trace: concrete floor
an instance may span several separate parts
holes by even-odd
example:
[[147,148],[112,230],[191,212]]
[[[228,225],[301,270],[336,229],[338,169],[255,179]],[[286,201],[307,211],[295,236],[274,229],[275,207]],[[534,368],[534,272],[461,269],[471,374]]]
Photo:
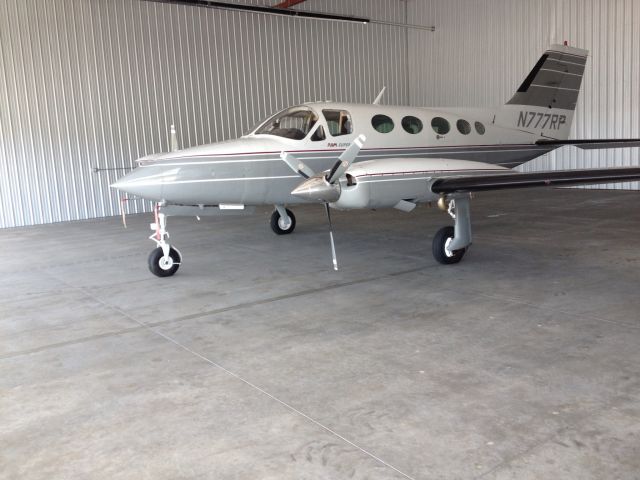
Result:
[[156,279],[147,270],[149,216],[132,216],[125,231],[117,218],[0,231],[0,478],[5,479],[338,479],[527,478],[640,479],[640,193],[553,190],[480,195],[473,203],[475,244],[461,265],[442,267],[431,258],[431,237],[449,219],[435,209],[422,208],[411,214],[392,211],[334,213],[340,272],[331,271],[327,231],[321,207],[297,208],[298,226],[294,236],[277,237],[269,230],[267,208],[255,216],[202,220],[170,219],[171,238],[186,257],[179,273],[171,279]]

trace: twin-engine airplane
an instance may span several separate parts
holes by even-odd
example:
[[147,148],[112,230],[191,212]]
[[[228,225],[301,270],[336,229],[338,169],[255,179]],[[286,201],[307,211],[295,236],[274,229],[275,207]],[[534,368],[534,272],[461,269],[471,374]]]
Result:
[[156,202],[152,239],[158,246],[149,255],[149,269],[159,277],[172,276],[178,269],[183,257],[168,241],[165,217],[173,215],[209,215],[250,212],[255,205],[275,204],[270,227],[279,235],[292,233],[296,224],[295,216],[286,206],[304,203],[323,203],[328,216],[334,269],[337,265],[331,227],[330,208],[347,209],[395,208],[407,212],[424,202],[436,202],[454,218],[454,225],[441,228],[434,237],[432,248],[435,259],[442,264],[459,263],[472,241],[470,214],[471,192],[540,186],[609,183],[640,179],[640,167],[519,173],[511,169],[566,144],[585,149],[640,147],[640,140],[568,140],[587,59],[588,51],[555,44],[546,51],[506,105],[493,109],[449,108],[416,108],[378,105],[381,95],[370,105],[325,102],[309,103],[285,109],[266,120],[250,134],[235,140],[178,150],[174,131],[172,137],[173,151],[140,158],[136,169],[117,181],[112,187]]

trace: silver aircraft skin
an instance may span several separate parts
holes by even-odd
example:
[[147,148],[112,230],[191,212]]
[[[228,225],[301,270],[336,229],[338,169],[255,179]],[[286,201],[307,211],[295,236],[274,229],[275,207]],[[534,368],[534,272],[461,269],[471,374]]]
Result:
[[[282,114],[302,115],[306,112],[318,119],[302,140],[260,133],[262,126],[241,138],[167,153],[152,155],[138,160],[138,168],[116,183],[114,187],[147,199],[187,205],[243,204],[247,205],[308,203],[310,201],[290,194],[300,182],[300,175],[290,169],[281,157],[281,152],[288,152],[318,172],[331,168],[344,150],[360,133],[367,137],[365,146],[358,154],[356,162],[385,159],[440,159],[476,161],[494,165],[498,168],[513,168],[557,148],[535,145],[536,140],[564,133],[554,128],[538,131],[515,128],[508,111],[475,109],[438,109],[325,102],[315,102],[288,108],[268,120],[265,125]],[[349,133],[333,136],[324,114],[325,111],[348,112],[352,125]],[[393,131],[381,134],[372,127],[371,119],[377,115],[385,115],[393,120]],[[422,124],[422,130],[414,135],[403,129],[401,122],[407,117],[417,118]],[[438,135],[431,126],[432,118],[444,118],[450,123],[448,134]],[[470,165],[441,164],[430,162],[431,170],[467,169]],[[458,121],[468,122],[471,132],[462,135],[456,126]],[[319,128],[326,132],[323,140],[312,140],[314,134]],[[500,113],[505,120],[503,124],[497,123],[494,119]],[[483,134],[478,133],[477,126]]]
[[[574,145],[580,148],[614,148],[640,145],[637,140],[568,140],[587,59],[587,51],[562,45],[553,45],[545,52],[509,102],[499,108],[421,108],[378,105],[380,95],[373,104],[314,102],[288,108],[272,116],[249,134],[237,139],[164,153],[139,158],[137,168],[111,186],[120,190],[156,202],[156,220],[152,226],[157,247],[149,256],[149,269],[158,276],[173,276],[183,257],[167,240],[166,215],[210,215],[247,212],[253,206],[269,204],[276,206],[270,224],[276,234],[291,233],[295,227],[295,216],[285,206],[307,203],[324,203],[330,220],[329,209],[388,208],[410,211],[419,203],[436,202],[454,218],[455,226],[442,228],[433,240],[433,255],[442,264],[458,263],[471,243],[469,204],[471,191],[559,184],[567,185],[624,181],[640,178],[640,168],[553,172],[542,174],[518,174],[510,169],[565,145]],[[331,236],[334,268],[337,264]]]

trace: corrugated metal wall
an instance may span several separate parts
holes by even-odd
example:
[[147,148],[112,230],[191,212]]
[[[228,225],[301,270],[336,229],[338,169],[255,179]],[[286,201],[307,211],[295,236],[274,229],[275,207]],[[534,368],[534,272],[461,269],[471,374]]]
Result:
[[[135,159],[148,153],[167,150],[169,124],[176,123],[182,147],[237,137],[273,111],[303,101],[325,99],[360,102],[372,101],[382,84],[388,86],[384,103],[421,105],[484,106],[505,103],[549,43],[565,41],[592,51],[574,126],[574,137],[640,137],[640,1],[629,0],[310,0],[298,8],[363,16],[390,22],[436,25],[436,32],[387,26],[314,21],[126,0],[0,0],[0,228],[111,215],[118,213],[118,198],[108,187]],[[586,152],[567,148],[534,162],[529,168],[571,168],[639,164],[637,150]],[[132,213],[146,208],[140,201],[127,206]],[[247,3],[271,5],[271,0],[243,0]],[[94,167],[110,169],[96,175]],[[624,188],[640,188],[637,184],[623,184]]]
[[[590,57],[572,131],[572,138],[640,138],[640,0],[409,0],[408,15],[415,23],[436,24],[436,34],[419,31],[409,31],[409,54],[410,102],[414,105],[469,106],[490,106],[502,104],[508,100],[549,44],[568,41],[570,45],[590,50]],[[640,154],[637,148],[605,151],[586,151],[566,147],[526,165],[525,170],[640,165]],[[638,182],[607,187],[640,189]]]
[[[406,30],[397,27],[307,20],[126,0],[0,0],[0,228],[104,216],[118,214],[118,199],[108,186],[125,170],[106,170],[96,175],[92,168],[127,169],[138,156],[168,149],[168,129],[172,122],[177,126],[181,145],[185,147],[239,136],[272,112],[299,102],[325,99],[370,103],[383,84],[388,86],[385,103],[408,104]],[[365,16],[387,21],[406,22],[406,3],[399,0],[315,0],[306,9]],[[132,213],[148,207],[140,202],[127,205]],[[246,3],[273,4],[257,0]]]

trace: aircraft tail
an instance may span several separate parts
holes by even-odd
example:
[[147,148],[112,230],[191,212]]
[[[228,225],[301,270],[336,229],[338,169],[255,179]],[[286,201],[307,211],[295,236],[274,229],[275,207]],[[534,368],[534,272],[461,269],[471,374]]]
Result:
[[513,96],[502,109],[506,116],[501,119],[520,129],[534,133],[538,133],[542,136],[557,139],[567,139],[569,134],[581,86],[588,54],[588,51],[563,45],[552,45],[540,58]]

